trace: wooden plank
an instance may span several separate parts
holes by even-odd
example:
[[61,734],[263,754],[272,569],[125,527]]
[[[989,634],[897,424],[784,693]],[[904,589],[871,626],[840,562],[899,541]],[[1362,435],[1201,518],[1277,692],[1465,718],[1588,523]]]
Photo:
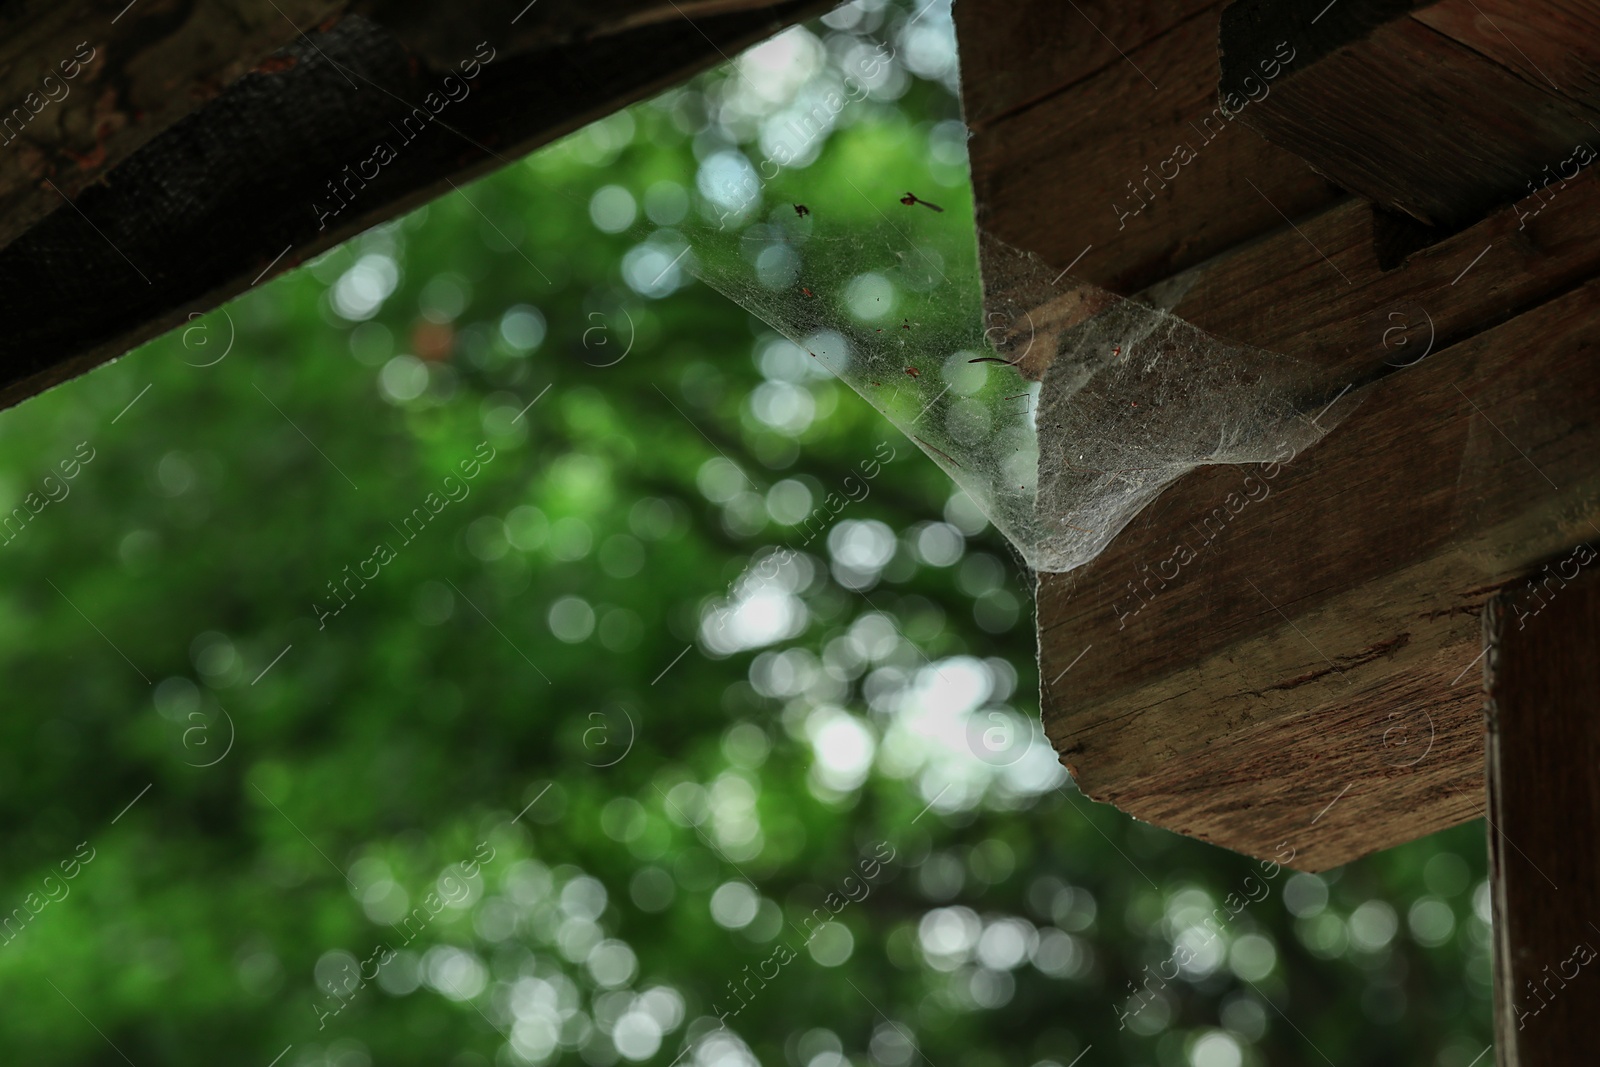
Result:
[[[1069,575],[1041,575],[1038,600],[1047,730],[1088,795],[1175,829],[1265,857],[1292,832],[1303,835],[1298,865],[1328,867],[1471,816],[1482,764],[1475,705],[1454,681],[1477,654],[1476,617],[1487,595],[1600,521],[1600,476],[1590,461],[1600,437],[1591,415],[1600,400],[1585,329],[1600,310],[1600,288],[1591,283],[1353,391],[1361,406],[1328,439],[1274,472],[1205,468],[1178,482],[1091,564]],[[1312,307],[1298,342],[1355,373],[1384,355],[1380,343],[1357,355],[1317,318],[1338,312]],[[1483,260],[1484,282],[1537,301],[1557,280],[1524,281],[1510,255],[1495,268]],[[1438,309],[1453,330],[1491,313],[1470,300]],[[1307,838],[1309,818],[1337,794],[1344,797]],[[1424,760],[1398,741],[1425,734],[1433,738]],[[1572,273],[1593,274],[1593,261],[1568,248]],[[1178,544],[1187,544],[1195,559],[1172,566]],[[1309,252],[1287,278],[1322,261]],[[1444,273],[1424,256],[1413,273]],[[1227,790],[1203,791],[1207,779],[1230,782]]]
[[1218,5],[1216,0],[1081,0],[1074,6],[1064,6],[1057,0],[956,0],[952,12],[961,46],[963,113],[970,130],[982,131],[1008,115],[1070,89],[1108,66],[1125,62],[1124,55],[1189,19]]
[[[403,0],[223,0],[184,4],[56,3],[34,0],[6,5],[0,16],[0,249],[62,205],[61,192],[72,198],[92,183],[103,182],[117,166],[183,119],[203,110],[227,88],[255,70],[280,71],[299,59],[294,53],[267,59],[310,29],[315,40],[348,12],[443,72],[452,70],[487,40],[502,58],[554,49],[576,41],[591,41],[644,26],[723,16],[773,6],[770,0],[544,0],[516,21],[500,0],[459,0],[446,6]],[[308,63],[325,63],[324,57],[311,53]],[[354,78],[340,85],[360,91]]]
[[224,0],[117,16],[121,5],[34,3],[8,5],[0,20],[0,248],[63,204],[58,188],[70,197],[102,177],[160,133],[198,109],[297,36],[296,26],[312,27],[341,12],[347,0],[283,0],[275,11],[274,0]]
[[1529,82],[1544,84],[1575,99],[1592,101],[1600,97],[1600,11],[1588,0],[1540,0],[1537,4],[1516,0],[1454,0],[1421,8],[1414,13],[1414,18],[1507,69],[1516,71]]
[[[1372,212],[1366,204],[1350,203],[1211,264],[1181,282],[1186,291],[1173,313],[1219,336],[1255,345],[1340,372],[1355,386],[1390,374],[1419,359],[1430,346],[1435,360],[1455,344],[1600,274],[1600,178],[1588,177],[1522,229],[1516,209],[1501,212],[1469,230],[1412,255],[1401,267],[1385,272],[1378,263],[1371,242]],[[1167,646],[1173,661],[1215,650],[1208,632],[1194,635],[1181,646]],[[1086,695],[1114,691],[1124,683],[1077,677],[1077,687],[1091,686]],[[1147,655],[1132,672],[1160,669],[1167,661]],[[1095,574],[1098,562],[1078,573]],[[1358,569],[1353,578],[1371,577]]]
[[1181,294],[1172,312],[1212,333],[1342,372],[1355,383],[1418,359],[1418,347],[1430,341],[1435,352],[1600,274],[1600,176],[1587,172],[1546,203],[1534,196],[1495,213],[1471,228],[1414,251],[1395,264],[1386,266],[1382,248],[1383,215],[1364,202],[1348,201],[1217,260],[1172,284]]
[[[1434,227],[1458,228],[1552,180],[1566,180],[1595,158],[1600,139],[1600,99],[1594,65],[1600,4],[1574,0],[1489,4],[1492,13],[1476,0],[1448,0],[1361,30],[1358,40],[1327,39],[1330,26],[1346,37],[1358,28],[1333,18],[1315,28],[1305,25],[1324,0],[1277,3],[1243,0],[1240,7],[1252,15],[1223,18],[1221,87],[1224,95],[1242,92],[1243,79],[1253,74],[1263,40],[1278,34],[1313,38],[1307,59],[1289,70],[1266,98],[1242,110],[1241,121],[1302,158],[1343,187]],[[1545,73],[1560,70],[1564,85]]]
[[[0,312],[10,328],[0,337],[0,406],[11,404],[118,355],[300,261],[631,102],[669,86],[823,7],[816,0],[750,1],[734,11],[614,31],[587,22],[593,32],[556,49],[502,54],[469,50],[444,71],[423,62],[401,42],[423,32],[413,25],[399,36],[369,19],[352,15],[289,44],[268,72],[246,74],[74,195],[70,206],[54,191],[55,209],[0,249]],[[480,42],[514,35],[497,31],[509,18],[501,5],[475,0],[452,8],[457,32]],[[451,102],[439,121],[418,122],[412,108],[437,93],[457,61],[478,66],[469,91]],[[517,32],[538,37],[527,25],[541,18],[566,19],[581,5],[570,2],[532,10]],[[659,0],[607,0],[596,12],[655,13]],[[328,218],[333,181],[343,184],[351,205]],[[391,144],[392,160],[373,166],[379,144]],[[377,176],[349,178],[353,168],[370,166]]]
[[[979,117],[969,146],[980,227],[1016,247],[1031,251],[1089,281],[1120,292],[1134,292],[1332,202],[1343,194],[1299,159],[1231,121],[1219,110],[1217,36],[1221,4],[1198,10],[1138,44],[1123,45],[1112,63],[1093,42],[1102,38],[1070,7],[1029,3],[1012,17],[1001,0],[961,0],[956,4],[966,111]],[[1118,23],[1132,40],[1190,9],[1146,1],[1131,5]],[[1073,39],[1082,39],[1047,69],[1013,76],[1023,64],[1010,57],[1034,55],[1036,40]],[[1077,59],[1094,72],[1071,81]]]
[[[1171,313],[1221,338],[1251,344],[1340,374],[1356,386],[1419,358],[1423,346],[1435,352],[1600,274],[1600,176],[1585,173],[1549,203],[1533,195],[1471,228],[1413,250],[1391,263],[1384,244],[1391,221],[1367,202],[1349,199],[1164,282]],[[1026,354],[1018,369],[1036,381],[1050,361],[1052,333],[1103,310],[1108,298],[1086,287],[1060,295],[1026,320],[1033,332],[1009,331],[1007,343]],[[1009,281],[990,259],[986,280],[992,285]]]
[[1591,566],[1598,557],[1594,547],[1582,545],[1564,556],[1549,579],[1532,588],[1516,588],[1495,600],[1486,616],[1488,715],[1489,848],[1494,891],[1495,999],[1498,1063],[1503,1067],[1530,1067],[1588,1062],[1593,1058],[1592,1015],[1600,996],[1600,877],[1592,846],[1600,833],[1600,583]]

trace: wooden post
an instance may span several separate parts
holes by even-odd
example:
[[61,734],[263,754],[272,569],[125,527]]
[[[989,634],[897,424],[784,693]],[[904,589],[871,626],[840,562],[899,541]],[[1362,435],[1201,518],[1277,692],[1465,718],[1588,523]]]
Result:
[[1500,1067],[1543,1067],[1593,1061],[1595,1009],[1600,1000],[1600,881],[1594,846],[1600,838],[1600,576],[1585,570],[1598,556],[1588,545],[1546,566],[1525,586],[1521,583],[1492,599],[1485,614],[1488,757],[1489,850],[1493,891],[1496,1033]]

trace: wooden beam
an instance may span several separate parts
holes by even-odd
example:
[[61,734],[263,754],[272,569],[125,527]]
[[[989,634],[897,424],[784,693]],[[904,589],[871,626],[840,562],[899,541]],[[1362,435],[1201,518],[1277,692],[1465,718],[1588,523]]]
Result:
[[1536,216],[1525,218],[1540,201],[1534,198],[1491,215],[1477,225],[1412,252],[1397,263],[1385,263],[1384,213],[1363,202],[1349,201],[1215,261],[1175,281],[1173,313],[1216,335],[1246,342],[1341,373],[1355,382],[1392,372],[1420,358],[1419,345],[1437,352],[1564,292],[1600,273],[1600,176],[1585,174]]
[[[72,197],[91,184],[102,182],[124,161],[187,116],[204,111],[225,90],[250,73],[281,73],[300,60],[298,52],[273,55],[300,38],[302,29],[316,42],[346,13],[443,74],[473,54],[479,42],[488,41],[502,58],[547,51],[664,23],[712,18],[775,7],[771,0],[545,0],[518,18],[500,0],[457,0],[447,5],[404,0],[217,0],[155,7],[118,2],[55,4],[36,1],[9,5],[0,14],[0,249],[63,203],[57,189]],[[358,81],[340,81],[347,91],[359,91]],[[315,65],[324,58],[311,51],[309,62]]]
[[1600,579],[1592,572],[1597,550],[1584,544],[1560,557],[1540,582],[1496,597],[1484,619],[1487,650],[1489,847],[1493,883],[1497,1052],[1499,1067],[1533,1067],[1591,1061],[1593,1008],[1600,999],[1600,882],[1592,845],[1600,834]]
[[[1595,159],[1600,136],[1600,81],[1594,74],[1600,55],[1600,3],[1583,0],[1450,0],[1422,7],[1406,2],[1341,3],[1329,9],[1324,0],[1240,0],[1223,15],[1221,89],[1224,99],[1261,96],[1240,110],[1241,120],[1343,187],[1431,226],[1453,229],[1477,220],[1487,211],[1571,176]],[[1272,85],[1248,91],[1263,44],[1282,37],[1304,44],[1307,55]]]
[[[813,0],[746,0],[696,5],[697,17],[661,21],[662,0],[540,3],[513,29],[504,5],[472,0],[450,6],[451,37],[474,42],[437,68],[405,43],[440,51],[446,39],[429,37],[438,5],[420,13],[411,2],[368,1],[363,8],[391,16],[396,29],[355,14],[300,35],[276,10],[247,41],[224,35],[218,47],[242,50],[228,62],[178,62],[204,40],[207,4],[141,20],[137,9],[116,25],[81,30],[100,45],[100,68],[84,67],[74,92],[27,124],[31,169],[17,177],[18,148],[0,151],[0,257],[0,310],[9,326],[0,339],[0,407],[16,402],[118,355],[321,251],[629,103],[678,82],[827,5]],[[368,166],[384,142],[395,155],[355,184],[348,206],[329,217],[330,183],[346,181],[349,168]],[[456,95],[434,120],[416,121],[412,113],[453,74]],[[112,136],[92,124],[100,101],[113,98],[132,126]],[[51,24],[50,48],[29,38],[27,68],[81,31]],[[113,91],[158,95],[166,85],[181,100],[140,112]],[[201,75],[214,80],[196,108],[190,88]],[[460,62],[478,67],[467,93],[461,94]],[[262,68],[256,53],[289,42]],[[228,0],[244,13],[254,0]]]
[[966,122],[975,133],[985,131],[1008,117],[1061,94],[1074,91],[1083,82],[1109,68],[1128,62],[1122,57],[1218,5],[1217,0],[1143,0],[1134,4],[1117,0],[1082,0],[1073,8],[1031,0],[998,3],[991,0],[958,0],[952,10],[961,42],[963,108]]
[[224,0],[200,4],[165,5],[165,10],[119,13],[124,4],[50,4],[37,2],[9,5],[0,19],[0,249],[63,205],[62,194],[74,198],[86,185],[99,180],[165,130],[202,107],[297,36],[296,26],[314,27],[342,12],[347,0],[284,0],[275,11],[275,0]]
[[[1038,603],[1046,728],[1087,794],[1173,829],[1265,857],[1287,838],[1302,842],[1296,864],[1324,868],[1472,817],[1483,766],[1478,709],[1461,673],[1478,656],[1477,618],[1488,595],[1579,537],[1600,533],[1597,475],[1590,459],[1600,440],[1589,414],[1600,401],[1590,368],[1589,322],[1600,312],[1600,208],[1600,181],[1578,182],[1523,231],[1509,209],[1384,271],[1373,252],[1371,208],[1351,203],[1195,272],[1177,313],[1206,327],[1341,371],[1355,387],[1340,403],[1358,407],[1327,439],[1272,474],[1231,467],[1200,469],[1173,486],[1097,559],[1070,575],[1041,575]],[[1340,796],[1307,839],[1311,817]],[[1197,558],[1173,568],[1180,543]]]
[[974,132],[968,145],[981,228],[1084,279],[1121,293],[1136,291],[1331,203],[1343,194],[1298,158],[1232,122],[1219,112],[1217,37],[1222,2],[1204,6],[1167,0],[1069,5],[1052,0],[959,0],[953,8],[962,58],[964,108]]
[[[1116,16],[1129,38],[1112,61],[1092,41],[1022,74],[1006,65],[1086,12],[968,0],[957,5],[980,226],[1086,280],[1122,292],[1153,285],[1173,313],[1216,335],[1304,360],[1310,376],[1350,385],[1330,421],[1359,406],[1333,435],[1273,473],[1205,467],[1178,481],[1097,559],[1069,575],[1040,575],[1038,604],[1046,729],[1086,793],[1162,825],[1265,858],[1287,839],[1301,849],[1295,865],[1317,870],[1473,817],[1483,776],[1482,720],[1470,683],[1485,598],[1600,521],[1599,488],[1583,451],[1600,446],[1581,411],[1599,398],[1585,373],[1584,321],[1600,310],[1592,280],[1600,273],[1600,186],[1589,173],[1505,209],[1519,190],[1447,194],[1453,213],[1426,216],[1433,226],[1341,193],[1286,150],[1244,136],[1252,116],[1341,101],[1292,89],[1401,31],[1471,65],[1494,62],[1529,108],[1550,86],[1527,86],[1536,58],[1513,64],[1506,57],[1561,20],[1581,28],[1581,0],[1554,19],[1547,4],[1497,50],[1483,47],[1496,22],[1515,22],[1498,0],[1468,20],[1454,1],[1346,0],[1333,8],[1234,4],[1221,67],[1212,48],[1222,8],[1196,10],[1144,0]],[[1434,98],[1411,68],[1360,84],[1367,113],[1408,115]],[[1179,156],[1163,146],[1197,121],[1207,128],[1174,179],[1149,181],[1144,165]],[[1092,311],[1093,301],[1064,295],[1035,319],[1047,323]],[[1196,541],[1195,558],[1159,576],[1184,541]],[[1477,181],[1471,161],[1459,161],[1445,184]],[[1581,88],[1583,59],[1552,66]],[[1499,82],[1484,81],[1475,104],[1489,109]],[[1260,499],[1238,507],[1247,472]],[[1086,73],[1071,78],[1064,58],[1080,56]],[[1225,115],[1207,123],[1221,84]],[[998,267],[985,283],[1000,295],[1006,282]],[[1049,351],[1021,370],[1037,377]],[[1526,451],[1560,489],[1527,466]],[[1250,99],[1226,100],[1235,83]]]

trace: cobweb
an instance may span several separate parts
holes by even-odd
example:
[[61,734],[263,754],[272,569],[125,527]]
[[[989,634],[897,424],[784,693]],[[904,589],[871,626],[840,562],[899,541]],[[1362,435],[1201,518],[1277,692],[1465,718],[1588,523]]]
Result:
[[875,407],[960,485],[1036,571],[1067,572],[1090,561],[1165,487],[1202,464],[1278,461],[1314,443],[1334,423],[1315,417],[1329,394],[1315,367],[1297,360],[1217,338],[1158,308],[1087,284],[989,236],[979,237],[960,213],[940,211],[907,193],[864,179],[833,198],[783,202],[782,188],[768,188],[766,218],[742,229],[708,224],[685,233],[694,255],[686,264],[693,273],[801,347]]

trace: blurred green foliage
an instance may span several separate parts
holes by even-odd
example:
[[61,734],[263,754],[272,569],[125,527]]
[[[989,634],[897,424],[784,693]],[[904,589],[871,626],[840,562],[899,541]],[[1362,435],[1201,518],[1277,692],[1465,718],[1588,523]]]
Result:
[[[651,283],[682,218],[717,219],[700,176],[719,151],[761,161],[760,117],[737,113],[740,74],[724,69],[613,118],[359,239],[115,363],[1,415],[0,500],[53,499],[0,546],[5,695],[0,795],[7,816],[0,887],[12,917],[0,946],[5,1062],[36,1064],[588,1064],[992,1065],[1398,1063],[1467,1067],[1490,1041],[1487,912],[1481,827],[1464,826],[1319,877],[1291,874],[1140,824],[1078,796],[1039,739],[1029,578],[967,500],[903,436],[764,325],[677,269]],[[901,58],[785,180],[824,191],[852,178],[915,187],[970,226],[947,13],[863,3],[759,55],[791,99],[857,47],[890,40]],[[802,548],[804,517],[877,459],[867,490]],[[1251,884],[1267,892],[1207,939],[1199,918]],[[1178,944],[1191,963],[1143,1004],[1129,990],[1172,963]],[[783,546],[800,550],[765,583],[750,568]],[[793,208],[761,195],[740,214],[744,223]],[[63,478],[81,442],[94,457]]]

